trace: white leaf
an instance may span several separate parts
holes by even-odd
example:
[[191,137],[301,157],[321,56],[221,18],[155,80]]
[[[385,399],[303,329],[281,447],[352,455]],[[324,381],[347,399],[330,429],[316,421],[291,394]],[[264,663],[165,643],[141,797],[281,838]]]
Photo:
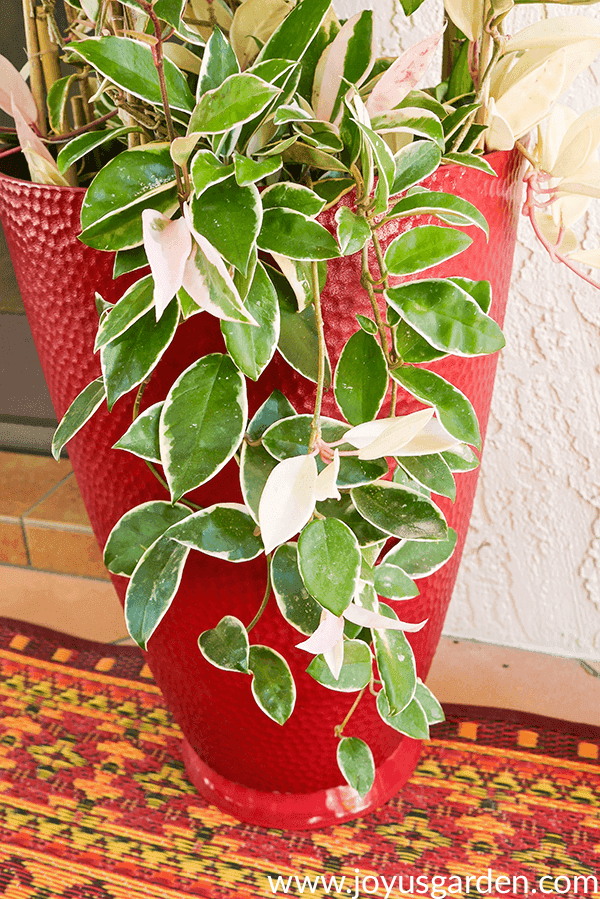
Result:
[[579,246],[579,242],[573,231],[567,228],[564,232],[561,239],[560,244],[557,244],[560,232],[560,226],[555,220],[547,211],[535,210],[535,217],[536,223],[541,232],[548,242],[563,254],[572,254]]
[[315,488],[317,476],[317,466],[313,456],[296,456],[282,461],[271,472],[264,487],[259,504],[258,518],[266,554],[270,553],[273,549],[296,535],[309,522],[315,507]]
[[293,4],[282,0],[246,0],[243,4],[237,8],[232,20],[229,32],[229,38],[242,70],[246,69],[259,53],[260,48],[268,39],[288,14]]
[[579,250],[569,254],[569,259],[583,264],[584,265],[596,268],[600,268],[600,249],[596,248],[591,250]]
[[19,72],[4,56],[0,56],[0,108],[9,115],[13,116],[13,104],[20,112],[23,119],[30,125],[37,121],[38,113],[34,99],[28,86]]
[[297,647],[313,654],[318,655],[332,649],[339,642],[343,639],[344,621],[342,617],[338,617],[327,610],[323,610],[320,623],[317,629],[308,639],[297,645]]
[[337,448],[334,452],[334,460],[317,476],[315,488],[315,498],[317,502],[325,500],[329,498],[341,500],[341,495],[337,487],[337,478],[339,473],[340,463],[340,458]]
[[32,182],[68,186],[68,182],[60,172],[48,149],[26,121],[20,109],[12,98],[11,110],[15,123],[19,143],[29,166]]
[[[433,408],[427,408],[403,417],[389,419],[387,428],[371,442],[359,449],[358,458],[362,460],[376,459],[385,456],[394,456],[424,428],[433,415]],[[344,439],[348,439],[346,434]]]
[[543,19],[525,28],[507,42],[505,49],[505,53],[524,51],[534,48],[547,48],[554,49],[572,43],[576,43],[593,38],[600,39],[600,23],[597,19],[576,15]]
[[485,139],[487,150],[511,150],[515,142],[515,137],[510,126],[503,116],[497,112],[497,108],[493,97],[490,97],[488,106],[487,117],[487,121],[488,129],[485,133]]
[[370,611],[352,603],[344,612],[344,617],[349,621],[362,627],[373,628],[380,630],[384,629],[399,630],[413,632],[419,631],[427,622],[428,618],[419,623],[409,623],[386,617],[379,613]]
[[450,449],[456,446],[461,442],[447,432],[443,427],[437,418],[431,418],[418,434],[414,437],[399,450],[389,455],[404,456],[416,456],[442,452]]
[[335,680],[338,680],[343,663],[344,653],[344,643],[341,639],[334,647],[328,650],[323,653],[324,659],[330,670]]
[[167,306],[182,285],[185,266],[192,250],[192,239],[187,222],[182,218],[173,221],[163,214],[153,209],[145,209],[142,213],[142,225],[144,246],[154,281],[154,302],[157,322],[160,318]]
[[485,5],[484,0],[444,0],[444,5],[449,17],[454,23],[465,35],[471,41],[476,41],[479,37],[483,26]]
[[312,292],[308,288],[311,286],[299,279],[296,266],[293,260],[288,257],[272,252],[270,253],[292,288],[297,300],[298,306],[298,311],[303,311],[309,304],[309,302],[312,298]]
[[553,103],[562,91],[565,77],[565,50],[561,49],[551,55],[539,66],[506,91],[496,102],[495,113],[503,118],[509,126],[516,139],[522,137],[547,115]]
[[373,89],[366,103],[367,110],[372,117],[394,108],[399,104],[418,83],[427,69],[442,35],[441,31],[429,36],[404,52],[384,73]]

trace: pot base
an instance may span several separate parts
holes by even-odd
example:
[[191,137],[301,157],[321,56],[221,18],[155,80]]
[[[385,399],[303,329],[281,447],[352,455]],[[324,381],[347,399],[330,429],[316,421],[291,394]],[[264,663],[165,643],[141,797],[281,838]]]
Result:
[[342,785],[309,793],[282,793],[262,791],[233,782],[215,772],[203,762],[187,740],[183,740],[182,753],[187,775],[202,797],[222,810],[244,822],[262,827],[290,830],[305,830],[326,828],[372,812],[391,799],[404,785],[413,773],[420,755],[422,742],[404,736],[396,750],[376,771],[374,785],[368,794],[362,798],[350,786]]

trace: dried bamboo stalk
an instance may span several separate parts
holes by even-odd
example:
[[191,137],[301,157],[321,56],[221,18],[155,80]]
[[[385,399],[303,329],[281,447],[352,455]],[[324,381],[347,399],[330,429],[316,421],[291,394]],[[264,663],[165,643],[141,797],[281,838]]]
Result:
[[23,10],[27,51],[30,67],[30,86],[38,112],[38,119],[37,123],[39,131],[43,135],[47,134],[45,106],[44,81],[38,41],[34,3],[34,0],[23,0]]

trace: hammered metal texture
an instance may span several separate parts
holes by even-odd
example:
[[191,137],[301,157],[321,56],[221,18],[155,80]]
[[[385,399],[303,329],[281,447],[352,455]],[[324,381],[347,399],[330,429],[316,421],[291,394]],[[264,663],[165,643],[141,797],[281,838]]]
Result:
[[[177,597],[148,646],[147,661],[183,733],[203,761],[222,776],[255,789],[303,793],[327,788],[342,783],[335,759],[334,725],[342,721],[355,697],[325,690],[304,673],[310,657],[293,645],[299,641],[298,633],[284,624],[273,602],[252,633],[253,642],[270,644],[288,659],[298,688],[295,713],[283,728],[266,718],[254,704],[247,675],[217,671],[200,656],[196,637],[230,613],[249,623],[260,603],[265,585],[265,558],[237,566],[192,552]],[[113,303],[136,276],[111,281],[113,255],[93,251],[76,240],[84,191],[27,183],[0,175],[0,215],[37,349],[59,419],[85,384],[101,373],[92,349],[97,323],[94,301],[95,290]],[[138,503],[167,496],[141,460],[111,448],[131,422],[133,397],[123,397],[109,416],[104,406],[69,444],[69,456],[100,547],[120,515]],[[443,268],[443,274],[489,279],[493,286],[493,316],[503,319],[515,241],[521,176],[516,154],[493,154],[490,159],[500,176],[496,179],[457,167],[442,169],[426,186],[452,191],[474,202],[487,217],[491,234],[489,244],[477,234],[471,248]],[[224,349],[217,320],[201,314],[187,321],[158,367],[145,394],[143,408],[164,398],[173,379],[201,355]],[[422,677],[427,673],[440,634],[461,557],[457,551],[451,564],[421,583],[421,595],[410,605],[413,620],[430,619],[423,631],[411,637]],[[329,348],[333,363],[356,326],[355,312],[369,312],[364,292],[356,289],[356,259],[333,261],[323,299],[325,316],[335,338]],[[484,430],[489,412],[496,357],[442,361],[434,367],[471,397]],[[257,385],[248,386],[251,414],[276,387],[283,389],[299,411],[310,411],[315,389],[277,356]],[[367,739],[378,765],[392,753],[401,737],[381,722],[370,694],[361,703],[346,732]],[[441,501],[449,520],[459,533],[459,551],[464,544],[477,478],[477,472],[460,475],[456,505]],[[202,504],[240,499],[235,463],[191,497]],[[119,597],[123,603],[127,580],[113,577]],[[324,413],[338,415],[332,396],[327,395]],[[383,239],[386,244],[399,229],[392,225]],[[333,210],[322,221],[333,228]],[[406,402],[400,411],[410,411],[417,405]]]

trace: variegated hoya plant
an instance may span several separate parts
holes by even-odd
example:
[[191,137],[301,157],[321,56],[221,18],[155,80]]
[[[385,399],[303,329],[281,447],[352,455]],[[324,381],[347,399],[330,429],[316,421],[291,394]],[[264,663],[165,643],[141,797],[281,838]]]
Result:
[[[404,621],[377,595],[407,604],[418,594],[417,582],[447,562],[457,541],[431,494],[455,498],[455,474],[477,467],[481,436],[471,403],[455,386],[417,364],[450,355],[469,356],[497,352],[503,345],[502,332],[487,312],[491,300],[488,282],[423,277],[398,283],[462,252],[472,241],[462,228],[488,230],[482,214],[465,199],[420,185],[442,164],[470,166],[494,176],[483,151],[518,147],[529,162],[525,211],[549,255],[591,279],[576,266],[600,266],[600,252],[581,248],[572,226],[600,190],[600,107],[578,116],[555,102],[600,50],[600,20],[572,15],[543,20],[510,37],[505,24],[514,0],[446,0],[446,27],[391,59],[376,56],[371,9],[340,21],[328,0],[66,0],[67,31],[57,27],[53,0],[24,0],[30,88],[8,61],[0,58],[0,106],[14,117],[16,128],[3,128],[4,156],[22,149],[35,182],[87,186],[80,239],[92,248],[116,252],[114,276],[148,268],[114,306],[97,297],[97,344],[103,374],[75,399],[55,433],[54,456],[99,408],[135,390],[135,420],[115,446],[146,461],[170,497],[133,508],[115,525],[104,551],[109,571],[129,578],[125,612],[130,634],[144,648],[170,607],[190,549],[237,563],[266,554],[265,599],[250,623],[230,614],[198,637],[199,653],[221,670],[248,675],[258,707],[282,725],[294,710],[295,686],[287,661],[272,648],[251,643],[252,630],[268,602],[275,602],[311,660],[306,671],[325,688],[357,694],[348,716],[337,725],[339,767],[347,782],[364,796],[373,784],[374,762],[368,744],[343,732],[364,691],[374,692],[382,720],[403,734],[426,739],[429,725],[444,718],[439,704],[417,675],[407,633],[424,625]],[[372,316],[359,315],[332,376],[320,303],[329,260],[360,253],[362,285],[371,300]],[[200,357],[174,381],[165,400],[140,412],[143,392],[180,323],[199,312],[218,317],[227,351]],[[258,380],[276,351],[317,388],[313,413],[301,414],[276,390],[248,421],[246,380]],[[198,508],[188,496],[235,458],[244,502]],[[378,232],[393,219],[433,214],[440,224],[415,226],[382,249]],[[420,86],[439,43],[443,46],[443,80],[432,88]],[[352,203],[337,207],[335,235],[317,217],[352,191]],[[420,401],[426,408],[402,417],[395,409],[401,391]],[[338,420],[321,416],[322,395],[332,388],[340,413]],[[408,17],[421,0],[401,0]]]

